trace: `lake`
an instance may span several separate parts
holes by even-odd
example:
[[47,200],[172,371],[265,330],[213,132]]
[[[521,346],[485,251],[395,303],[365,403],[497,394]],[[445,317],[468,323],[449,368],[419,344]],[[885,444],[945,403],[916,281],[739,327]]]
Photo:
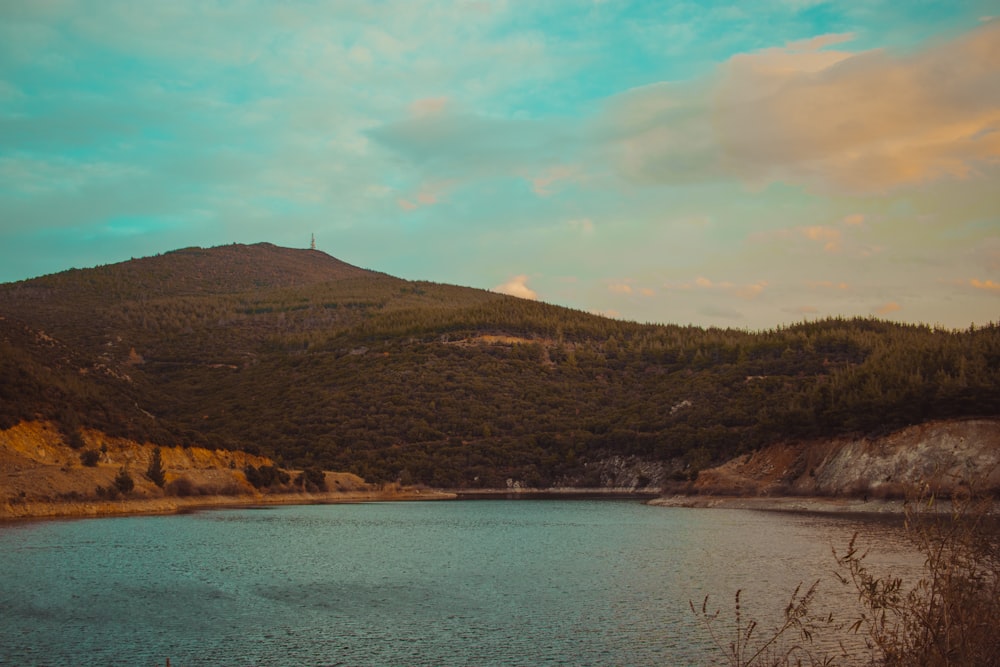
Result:
[[722,657],[688,606],[711,594],[710,606],[730,618],[735,590],[742,589],[743,613],[773,625],[797,583],[822,579],[819,600],[844,616],[855,598],[834,579],[831,546],[843,549],[855,531],[861,544],[876,544],[873,561],[896,572],[914,572],[921,559],[906,546],[901,521],[737,510],[651,507],[633,501],[499,500],[321,505],[216,510],[180,515],[0,524],[0,665],[165,665],[289,665],[712,665]]

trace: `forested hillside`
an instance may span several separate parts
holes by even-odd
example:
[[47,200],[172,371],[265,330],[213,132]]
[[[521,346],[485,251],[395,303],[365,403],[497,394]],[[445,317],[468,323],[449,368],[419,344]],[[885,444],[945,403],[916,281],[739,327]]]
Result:
[[1000,326],[953,332],[868,319],[824,320],[763,332],[636,324],[469,288],[402,280],[350,266],[320,252],[263,245],[177,250],[160,256],[0,286],[0,427],[38,417],[56,420],[70,437],[81,425],[159,443],[247,449],[272,456],[292,466],[318,466],[357,473],[370,481],[400,480],[442,486],[498,486],[511,477],[530,485],[602,483],[590,463],[614,455],[672,462],[680,477],[711,463],[776,441],[817,436],[877,433],[932,419],[1000,415]]

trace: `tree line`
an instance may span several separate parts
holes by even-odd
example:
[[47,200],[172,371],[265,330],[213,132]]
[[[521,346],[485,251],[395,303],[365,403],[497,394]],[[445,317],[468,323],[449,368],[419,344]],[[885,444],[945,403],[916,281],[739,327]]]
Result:
[[[39,416],[55,420],[70,434],[84,425],[150,442],[244,449],[272,456],[287,466],[351,471],[371,481],[399,481],[444,486],[498,486],[511,477],[530,485],[601,483],[587,464],[614,455],[669,462],[679,475],[693,475],[701,467],[779,440],[882,433],[926,420],[1000,415],[1000,327],[995,324],[955,331],[862,318],[834,318],[757,331],[621,322],[569,309],[462,287],[405,281],[374,273],[262,287],[198,290],[196,277],[185,274],[173,291],[168,280],[151,293],[126,289],[125,276],[141,275],[142,259],[115,266],[0,287],[0,426]],[[255,284],[251,266],[212,266],[211,276],[239,275],[239,285]],[[153,268],[164,274],[177,271],[159,261]],[[111,283],[122,285],[117,292],[101,291]]]

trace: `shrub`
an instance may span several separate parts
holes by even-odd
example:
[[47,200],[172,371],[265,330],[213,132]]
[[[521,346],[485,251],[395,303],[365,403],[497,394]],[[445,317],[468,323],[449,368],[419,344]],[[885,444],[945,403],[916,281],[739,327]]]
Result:
[[811,617],[809,609],[815,597],[818,581],[800,595],[801,586],[796,587],[785,610],[782,625],[769,633],[759,633],[757,621],[744,618],[741,611],[741,590],[736,591],[732,628],[717,628],[721,611],[710,612],[708,608],[709,596],[705,598],[699,610],[689,600],[689,606],[709,635],[717,648],[726,658],[726,663],[732,667],[772,667],[807,664],[812,665],[829,664],[828,660],[820,660],[812,655],[807,646],[818,626]]
[[165,485],[165,489],[166,493],[171,496],[184,497],[197,495],[197,489],[194,483],[189,479],[185,477],[180,477]]
[[96,467],[100,458],[100,452],[97,450],[89,449],[83,451],[80,455],[81,464],[88,467]]
[[134,481],[125,468],[123,466],[119,471],[114,480],[114,486],[121,494],[126,495],[132,491],[134,487]]
[[71,429],[73,430],[68,430],[64,433],[66,444],[71,448],[75,450],[81,449],[86,446],[86,444],[78,429]]
[[[756,622],[742,619],[740,611],[740,592],[736,594],[735,623],[728,636],[734,638],[726,646],[717,629],[719,611],[709,612],[707,596],[699,611],[691,602],[691,608],[732,667],[838,664],[830,657],[816,658],[805,645],[822,626],[826,632],[846,632],[862,635],[871,656],[862,663],[890,667],[974,667],[1000,664],[1000,525],[992,497],[965,492],[952,498],[951,512],[938,511],[933,497],[906,502],[906,524],[908,535],[925,557],[923,577],[907,591],[900,578],[877,576],[865,565],[866,552],[860,551],[853,537],[844,553],[833,552],[841,571],[836,573],[841,583],[854,589],[863,610],[854,623],[835,625],[832,618],[812,619],[807,611],[815,593],[815,585],[799,598],[797,588],[785,612],[785,623],[770,634],[759,635]],[[802,642],[787,645],[792,631],[797,631]],[[844,653],[838,657],[852,659]]]
[[991,498],[968,495],[953,498],[951,513],[935,512],[933,498],[908,506],[906,514],[908,533],[925,557],[924,576],[909,591],[904,591],[900,578],[874,576],[864,563],[865,554],[858,551],[853,538],[845,553],[837,556],[838,563],[848,574],[838,575],[843,583],[853,586],[866,612],[851,627],[851,631],[864,633],[871,648],[883,657],[881,662],[888,667],[998,664],[1000,657],[1000,545],[1000,531]]
[[327,486],[325,478],[325,474],[322,469],[315,467],[310,467],[303,470],[295,479],[295,485],[301,487],[307,491],[327,491]]
[[261,466],[259,469],[252,465],[247,465],[243,471],[249,483],[256,488],[269,488],[274,486],[287,484],[290,480],[290,475],[276,466]]

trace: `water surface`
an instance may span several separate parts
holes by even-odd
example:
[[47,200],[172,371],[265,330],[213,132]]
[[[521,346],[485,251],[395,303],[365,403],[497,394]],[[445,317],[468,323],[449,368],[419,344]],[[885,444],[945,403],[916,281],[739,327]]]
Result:
[[902,541],[900,524],[845,518],[747,511],[651,507],[628,501],[517,500],[298,506],[210,511],[184,515],[0,524],[0,665],[163,665],[169,656],[172,665],[632,665],[711,664],[720,657],[689,609],[689,599],[700,603],[706,594],[727,615],[736,589],[743,589],[744,613],[775,622],[795,585],[822,577],[824,602],[837,606],[853,597],[833,581],[831,546],[843,547],[856,530],[862,543],[878,543],[878,561],[897,570],[911,568],[919,562]]

